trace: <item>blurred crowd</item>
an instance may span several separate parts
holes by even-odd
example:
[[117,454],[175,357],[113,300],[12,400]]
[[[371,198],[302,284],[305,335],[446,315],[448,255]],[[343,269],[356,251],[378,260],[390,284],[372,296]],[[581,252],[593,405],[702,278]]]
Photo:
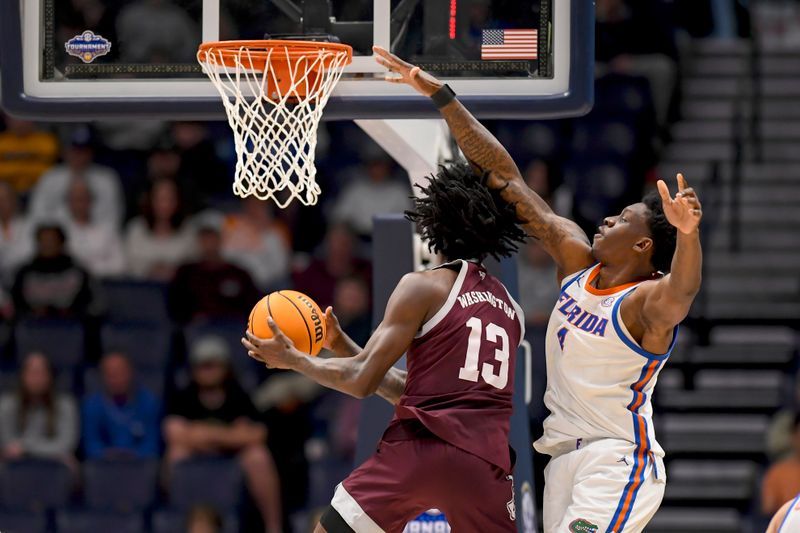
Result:
[[[194,455],[220,454],[237,458],[256,509],[270,532],[282,531],[282,517],[306,504],[308,490],[306,445],[313,436],[312,455],[329,454],[349,465],[355,445],[358,403],[287,375],[234,371],[235,362],[246,358],[230,339],[241,334],[251,307],[268,291],[291,288],[306,292],[322,306],[334,305],[343,326],[357,342],[365,343],[371,329],[371,286],[370,237],[373,214],[404,211],[410,204],[410,187],[394,163],[352,124],[320,131],[320,141],[332,155],[317,158],[326,201],[313,209],[294,206],[282,211],[254,198],[240,200],[232,195],[233,153],[227,125],[184,122],[156,124],[90,124],[44,125],[4,115],[0,137],[0,312],[4,321],[2,372],[5,393],[0,400],[0,450],[4,459],[43,458],[63,462],[77,475],[80,461],[165,457],[165,476],[172,465]],[[150,309],[118,309],[135,301],[109,297],[110,287],[121,285],[154,289],[165,298],[168,353],[156,365],[141,363],[153,356],[127,353],[106,342],[103,331],[139,331],[136,324],[114,322],[120,312],[146,322]],[[75,363],[59,364],[67,345],[25,351],[21,330],[32,323],[45,338],[57,324],[77,324],[86,340]],[[230,333],[227,339],[202,332],[216,326]],[[161,324],[141,330],[156,337],[164,329]],[[342,421],[328,434],[329,419]],[[182,335],[200,328],[202,334]]]

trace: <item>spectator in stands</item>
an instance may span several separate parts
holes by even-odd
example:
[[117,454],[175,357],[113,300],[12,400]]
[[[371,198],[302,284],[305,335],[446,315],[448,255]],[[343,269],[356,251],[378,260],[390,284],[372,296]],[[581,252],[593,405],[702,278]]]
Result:
[[20,268],[16,275],[12,290],[12,294],[17,314],[21,316],[84,318],[94,313],[92,281],[88,273],[66,253],[66,235],[59,225],[43,224],[36,229],[36,254],[30,262]]
[[70,467],[78,466],[74,456],[77,444],[79,419],[75,402],[69,395],[57,392],[55,387],[53,370],[46,356],[41,353],[34,352],[26,356],[21,365],[17,391],[5,393],[0,400],[0,444],[3,456],[7,460],[16,460],[26,457],[44,458],[62,461]]
[[159,281],[168,281],[172,279],[178,266],[193,257],[195,248],[195,233],[186,220],[178,187],[175,181],[168,179],[157,179],[153,183],[145,197],[142,215],[133,219],[128,225],[125,240],[126,255],[130,274],[137,278],[146,278]]
[[0,132],[0,182],[7,182],[20,194],[27,193],[34,185],[43,173],[53,165],[57,160],[59,148],[57,138],[51,133],[38,129],[33,122],[15,118],[7,114],[3,116],[6,126],[6,131]]
[[343,330],[360,346],[365,345],[371,333],[371,312],[370,291],[364,279],[358,276],[347,276],[337,281],[334,290],[333,308]]
[[68,192],[72,181],[76,179],[84,179],[94,199],[92,206],[92,220],[100,225],[119,228],[124,217],[124,203],[119,175],[113,169],[94,163],[95,138],[89,127],[83,126],[75,129],[72,133],[69,145],[64,154],[64,163],[53,168],[43,175],[32,192],[30,208],[30,217],[39,220],[48,220],[54,217],[66,217],[68,210]]
[[187,533],[222,533],[223,523],[222,518],[218,512],[213,508],[208,506],[195,506],[189,510],[186,522],[186,529]]
[[402,213],[410,207],[410,200],[411,192],[407,183],[403,183],[398,180],[393,179],[391,161],[385,157],[372,157],[365,165],[362,174],[357,175],[349,185],[345,188],[336,202],[332,214],[334,222],[349,224],[360,237],[370,239],[374,216],[379,214]]
[[241,268],[225,260],[222,254],[222,240],[221,233],[223,220],[222,216],[215,213],[208,212],[199,217],[197,225],[198,260],[184,265],[177,270],[170,292],[171,304],[175,318],[184,322],[207,318],[246,318],[260,295],[249,274]]
[[112,224],[99,223],[93,219],[93,205],[95,201],[87,181],[83,178],[72,178],[67,193],[67,212],[62,220],[67,237],[69,251],[73,257],[93,275],[97,277],[112,277],[122,275],[125,269],[125,257],[118,228]]
[[160,402],[153,393],[136,383],[135,374],[130,362],[124,354],[117,352],[111,352],[104,356],[100,363],[103,390],[89,395],[83,400],[82,411],[82,432],[84,452],[88,459],[133,457],[140,458],[158,458],[160,435],[159,426],[161,410]]
[[336,224],[329,227],[323,246],[323,257],[312,259],[308,266],[292,276],[296,289],[309,295],[323,308],[334,303],[334,290],[337,280],[354,275],[364,279],[368,287],[370,283],[371,269],[369,262],[358,257],[356,251],[357,243],[353,233],[345,224]]
[[228,217],[223,228],[223,249],[225,257],[248,272],[258,287],[263,290],[285,284],[289,275],[290,252],[288,232],[287,228],[274,217],[273,205],[251,196],[241,202],[242,210]]
[[191,383],[187,388],[177,393],[170,403],[164,425],[164,435],[167,446],[166,459],[170,465],[189,458],[206,455],[224,455],[237,457],[244,472],[250,492],[260,512],[269,533],[279,533],[282,529],[282,520],[279,482],[274,461],[265,444],[267,432],[266,427],[257,422],[258,414],[250,399],[234,378],[229,362],[230,356],[228,347],[222,339],[210,336],[199,339],[190,349]]
[[537,241],[532,239],[528,243],[519,257],[518,265],[519,269],[519,284],[520,304],[524,312],[527,325],[535,327],[545,327],[559,294],[558,287],[553,281],[556,277],[556,267],[552,260]]
[[677,61],[678,54],[668,9],[666,3],[651,1],[613,0],[597,0],[596,49],[596,59],[602,65],[614,71],[626,74],[646,77],[649,81],[658,124],[664,126],[667,122],[670,102],[675,90],[678,72]]
[[800,491],[800,413],[795,415],[792,442],[792,453],[789,457],[774,464],[768,470],[763,481],[761,501],[761,510],[763,514],[771,516],[779,510],[784,503],[795,498]]
[[0,282],[10,282],[14,273],[20,264],[29,259],[33,252],[33,245],[30,226],[26,218],[21,215],[18,210],[18,200],[16,192],[8,182],[0,182]]

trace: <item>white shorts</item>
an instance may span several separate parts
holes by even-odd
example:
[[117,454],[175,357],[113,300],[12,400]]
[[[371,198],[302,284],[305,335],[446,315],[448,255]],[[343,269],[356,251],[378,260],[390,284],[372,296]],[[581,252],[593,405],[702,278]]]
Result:
[[634,456],[636,445],[626,441],[614,439],[603,439],[584,445],[577,449],[552,458],[545,469],[545,482],[543,511],[544,533],[641,533],[659,508],[665,491],[666,477],[663,460],[652,454],[643,453]]

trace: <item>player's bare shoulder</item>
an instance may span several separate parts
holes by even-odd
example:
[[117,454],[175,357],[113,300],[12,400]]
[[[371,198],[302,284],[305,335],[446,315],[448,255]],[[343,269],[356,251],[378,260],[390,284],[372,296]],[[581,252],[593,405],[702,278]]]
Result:
[[425,321],[433,316],[445,303],[458,276],[458,270],[448,267],[409,273],[404,275],[398,284],[396,291],[412,298],[415,305],[425,306],[427,310]]

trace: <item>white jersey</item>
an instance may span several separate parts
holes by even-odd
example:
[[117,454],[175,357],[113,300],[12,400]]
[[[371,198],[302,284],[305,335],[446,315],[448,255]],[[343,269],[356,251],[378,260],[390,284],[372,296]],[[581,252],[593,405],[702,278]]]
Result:
[[663,450],[657,442],[653,430],[651,396],[659,372],[664,365],[675,343],[677,326],[668,353],[660,355],[647,352],[633,340],[620,316],[620,306],[624,298],[637,289],[638,282],[602,290],[591,286],[599,273],[600,264],[564,279],[559,299],[549,321],[546,337],[547,388],[543,399],[551,413],[544,422],[544,434],[534,445],[537,451],[554,457],[596,440],[610,438],[628,441],[636,445],[634,460],[646,460],[652,455],[663,456]]
[[786,514],[778,529],[778,533],[787,533],[800,532],[800,494],[793,501],[788,509]]

